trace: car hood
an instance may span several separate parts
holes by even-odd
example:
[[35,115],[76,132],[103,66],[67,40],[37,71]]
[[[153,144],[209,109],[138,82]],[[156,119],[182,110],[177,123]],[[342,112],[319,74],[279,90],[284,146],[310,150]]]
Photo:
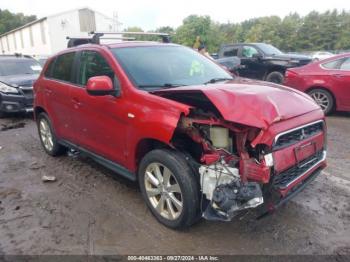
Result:
[[311,57],[303,55],[293,54],[280,54],[278,55],[268,56],[267,58],[273,59],[286,60],[310,60],[311,62],[312,58]]
[[166,98],[184,102],[184,99],[179,99],[179,93],[185,95],[189,93],[202,93],[216,108],[225,120],[250,126],[266,129],[274,123],[308,113],[315,110],[320,110],[319,106],[307,95],[298,91],[281,85],[260,81],[255,81],[242,78],[222,83],[199,86],[187,86],[168,89],[155,91],[152,93]]
[[36,74],[26,74],[22,75],[16,75],[4,76],[0,76],[0,81],[13,86],[23,86],[28,87],[33,86],[33,85],[35,81],[38,77],[40,75]]

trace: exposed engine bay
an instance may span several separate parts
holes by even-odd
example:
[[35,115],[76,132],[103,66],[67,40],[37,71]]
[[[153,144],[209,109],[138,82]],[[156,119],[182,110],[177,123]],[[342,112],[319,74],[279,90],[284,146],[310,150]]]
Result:
[[[272,154],[268,150],[268,146],[258,145],[254,147],[250,143],[260,134],[260,129],[233,123],[224,120],[211,104],[206,101],[206,103],[201,103],[200,109],[194,108],[188,116],[184,116],[180,119],[173,144],[178,148],[184,148],[185,151],[190,153],[197,163],[202,196],[208,204],[203,211],[203,217],[210,220],[221,220],[228,221],[238,214],[238,211],[256,207],[264,203],[261,185],[270,181],[270,169],[273,164]],[[198,100],[191,100],[186,103],[198,106]]]

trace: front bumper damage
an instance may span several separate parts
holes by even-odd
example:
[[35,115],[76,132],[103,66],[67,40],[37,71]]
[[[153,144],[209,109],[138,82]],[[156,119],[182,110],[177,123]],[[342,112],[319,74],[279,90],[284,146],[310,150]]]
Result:
[[235,217],[239,215],[245,210],[250,209],[254,209],[257,218],[260,218],[268,214],[273,212],[291,199],[301,191],[320,174],[322,170],[326,165],[326,151],[324,150],[314,155],[313,164],[311,158],[305,159],[305,164],[298,167],[300,171],[294,177],[290,176],[290,182],[286,184],[287,186],[281,187],[280,182],[282,174],[272,174],[269,183],[265,184],[254,182],[241,182],[238,169],[230,167],[223,161],[210,166],[200,166],[199,171],[201,182],[201,187],[203,195],[207,202],[202,212],[202,216],[207,220],[220,221],[230,221]]
[[206,220],[225,221],[231,221],[240,211],[251,208],[254,208],[264,203],[264,200],[261,188],[259,184],[255,182],[241,182],[238,169],[228,166],[222,159],[221,163],[217,163],[209,166],[201,166],[199,170],[201,182],[202,193],[208,203],[202,215]]

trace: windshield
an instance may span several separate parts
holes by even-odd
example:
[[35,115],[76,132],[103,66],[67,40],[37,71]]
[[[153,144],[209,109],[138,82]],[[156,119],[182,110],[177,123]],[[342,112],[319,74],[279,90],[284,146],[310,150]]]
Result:
[[1,60],[0,65],[0,75],[3,76],[15,75],[30,74],[39,74],[42,69],[41,65],[37,62],[38,61],[27,59],[29,60],[21,59],[12,59],[10,60]]
[[163,88],[188,85],[200,85],[209,82],[214,79],[232,79],[232,76],[212,61],[197,52],[185,47],[179,46],[149,46],[145,47],[137,47],[115,48],[111,50],[135,85],[142,89]]
[[273,46],[269,44],[265,44],[261,43],[262,44],[258,44],[258,46],[265,54],[266,55],[278,55],[283,54],[280,50]]

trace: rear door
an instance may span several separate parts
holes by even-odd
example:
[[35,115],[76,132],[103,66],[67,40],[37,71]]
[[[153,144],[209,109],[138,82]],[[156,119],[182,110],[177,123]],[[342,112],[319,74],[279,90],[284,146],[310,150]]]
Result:
[[337,91],[336,98],[339,109],[344,110],[350,110],[350,58],[346,58],[342,63],[339,68],[339,72],[335,73],[334,74],[337,84],[338,87],[336,91]]
[[77,134],[75,142],[79,145],[88,150],[124,166],[126,157],[126,136],[127,128],[125,102],[122,96],[116,97],[111,95],[105,96],[91,96],[86,91],[86,86],[88,79],[94,76],[107,76],[111,78],[115,88],[120,88],[119,81],[106,56],[98,51],[92,50],[84,50],[79,53],[79,64],[77,71],[76,85],[70,89],[70,101],[71,105],[74,109],[72,116],[72,120],[74,124],[74,130]]
[[71,119],[72,109],[69,100],[69,90],[72,85],[74,59],[76,54],[75,52],[70,52],[58,56],[50,63],[42,81],[40,81],[41,87],[44,93],[46,106],[45,106],[50,118],[54,125],[55,132],[58,137],[70,140],[74,138],[74,133],[72,132]]

